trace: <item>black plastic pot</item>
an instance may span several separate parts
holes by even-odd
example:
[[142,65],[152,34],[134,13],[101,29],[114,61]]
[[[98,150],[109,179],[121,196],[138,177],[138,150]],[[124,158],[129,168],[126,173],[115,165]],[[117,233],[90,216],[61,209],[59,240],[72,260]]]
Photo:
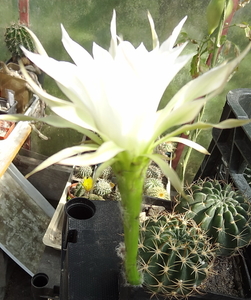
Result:
[[93,201],[83,198],[75,198],[66,202],[65,209],[65,216],[62,239],[62,251],[61,256],[62,260],[61,267],[60,300],[75,300],[79,299],[98,300],[103,299],[118,300],[118,278],[121,262],[116,253],[116,248],[123,239],[122,232],[122,225],[120,217],[120,210],[117,202],[111,201]]
[[[248,125],[230,129],[220,129],[214,128],[212,132],[213,138],[208,150],[211,154],[210,156],[206,156],[202,164],[195,177],[195,179],[208,177],[222,179],[226,181],[232,181],[237,188],[245,195],[249,198],[251,198],[251,177],[249,178],[251,174],[251,123],[247,124]],[[221,120],[225,120],[230,118],[239,119],[246,119],[251,118],[251,89],[235,89],[237,90],[230,91],[227,96],[227,100],[222,113]]]

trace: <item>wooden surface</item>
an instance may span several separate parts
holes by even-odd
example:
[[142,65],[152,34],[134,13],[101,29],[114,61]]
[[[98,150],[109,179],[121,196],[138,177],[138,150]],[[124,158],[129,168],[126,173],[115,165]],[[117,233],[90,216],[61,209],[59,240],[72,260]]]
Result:
[[3,140],[0,140],[0,178],[1,178],[22,146],[29,135],[31,131],[31,127],[28,122],[18,122],[15,127],[13,131],[10,134],[7,139]]

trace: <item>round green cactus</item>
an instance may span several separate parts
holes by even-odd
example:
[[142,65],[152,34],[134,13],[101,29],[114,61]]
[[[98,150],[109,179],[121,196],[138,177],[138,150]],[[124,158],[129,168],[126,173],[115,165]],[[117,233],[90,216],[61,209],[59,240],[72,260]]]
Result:
[[139,246],[139,261],[140,267],[143,277],[143,284],[147,289],[151,291],[153,295],[161,294],[167,297],[172,297],[177,298],[181,296],[185,297],[196,291],[198,287],[207,277],[213,264],[214,254],[215,249],[212,245],[202,229],[192,220],[187,218],[184,214],[167,213],[163,215],[154,217],[143,222],[141,226]]
[[249,201],[238,191],[234,190],[231,184],[227,184],[216,180],[210,180],[204,181],[200,180],[192,185],[186,191],[187,197],[185,198],[181,197],[178,204],[175,209],[178,213],[186,212],[187,216],[195,221],[202,229],[206,231],[212,242],[219,246],[218,255],[227,256],[235,253],[242,247],[248,245],[251,241],[251,206]]
[[151,189],[157,187],[165,188],[164,187],[164,186],[161,179],[153,178],[146,178],[144,184],[144,191],[148,190],[146,189]]
[[104,196],[111,193],[112,191],[112,187],[110,183],[111,182],[106,181],[105,179],[99,178],[95,184],[94,187],[93,192],[98,195],[100,196]]
[[81,167],[76,167],[76,172],[75,176],[78,178],[90,177],[92,176],[93,170],[91,166],[79,166]]
[[170,196],[164,187],[158,186],[154,186],[156,187],[151,187],[145,190],[145,195],[147,196],[159,198],[163,199],[170,200]]
[[34,52],[35,48],[33,41],[30,35],[27,31],[24,26],[17,24],[12,24],[11,26],[6,28],[5,35],[5,42],[8,49],[11,53],[13,58],[18,59],[19,59],[24,56],[23,52],[20,47],[20,45],[24,46],[28,51]]
[[163,173],[161,172],[160,168],[154,165],[149,165],[148,169],[147,170],[146,177],[149,178],[161,179],[163,177]]

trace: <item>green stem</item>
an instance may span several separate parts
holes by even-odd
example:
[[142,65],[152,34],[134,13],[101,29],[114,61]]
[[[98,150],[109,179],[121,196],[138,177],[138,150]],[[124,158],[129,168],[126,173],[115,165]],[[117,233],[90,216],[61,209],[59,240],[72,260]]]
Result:
[[126,278],[129,284],[133,285],[137,285],[141,284],[141,276],[138,270],[137,261],[138,250],[139,228],[139,215],[141,211],[142,196],[143,192],[143,188],[145,177],[146,172],[149,162],[149,160],[145,158],[137,158],[137,160],[125,165],[120,162],[116,162],[113,166],[122,200],[122,207],[124,235],[125,251],[125,259],[124,263]]
[[226,15],[226,11],[228,4],[228,2],[231,0],[226,0],[224,4],[224,8],[222,14],[219,25],[216,32],[215,45],[214,44],[213,56],[210,68],[211,68],[215,67],[216,63],[219,53],[221,46],[222,46],[221,43],[222,31],[223,33],[225,23]]

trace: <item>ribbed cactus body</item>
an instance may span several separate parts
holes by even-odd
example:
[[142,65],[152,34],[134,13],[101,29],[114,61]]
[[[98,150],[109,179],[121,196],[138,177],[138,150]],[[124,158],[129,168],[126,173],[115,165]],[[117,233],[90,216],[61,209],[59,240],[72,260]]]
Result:
[[81,182],[79,182],[76,186],[75,190],[74,191],[74,197],[81,197],[85,194],[85,190]]
[[222,183],[216,180],[204,181],[201,180],[191,186],[186,192],[188,194],[187,199],[183,198],[179,199],[180,203],[176,207],[176,212],[187,212],[187,216],[195,221],[202,229],[206,230],[207,234],[211,239],[212,243],[215,243],[219,246],[218,255],[222,255],[227,256],[235,253],[240,248],[249,244],[251,240],[251,222],[250,218],[251,214],[251,208],[250,204],[240,192],[233,190],[232,186],[229,184]]
[[5,35],[5,42],[8,49],[11,52],[12,56],[18,59],[24,56],[22,50],[20,49],[20,45],[24,46],[28,51],[34,52],[35,48],[33,41],[29,34],[26,30],[24,26],[16,24],[14,24],[9,27],[6,28]]
[[139,255],[140,269],[142,272],[144,286],[154,294],[161,294],[172,297],[185,296],[194,292],[197,288],[206,278],[212,265],[214,254],[214,250],[206,235],[196,224],[193,220],[189,220],[183,215],[170,213],[145,221],[141,226],[141,231],[139,245]]

